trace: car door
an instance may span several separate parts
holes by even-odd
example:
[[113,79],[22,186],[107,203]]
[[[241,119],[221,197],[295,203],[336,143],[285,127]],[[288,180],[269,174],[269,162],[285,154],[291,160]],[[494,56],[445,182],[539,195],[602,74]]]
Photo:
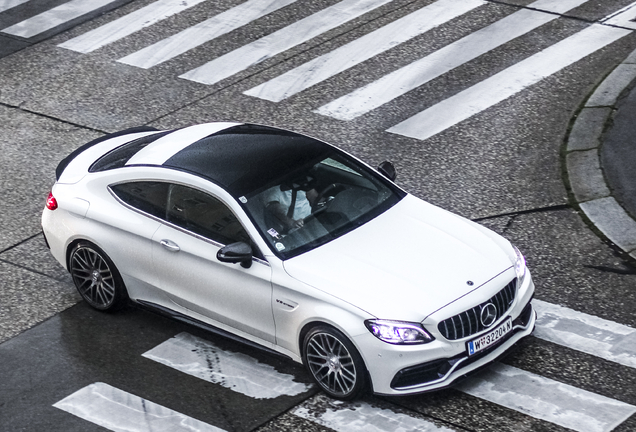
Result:
[[240,241],[253,245],[249,236],[233,212],[219,199],[197,189],[172,183],[169,187],[165,219],[167,223],[161,226],[154,234],[152,244],[152,258],[160,289],[164,290],[173,302],[184,308],[202,315],[222,324],[273,343],[276,339],[271,299],[272,291],[270,265],[263,259],[255,259],[249,269],[237,264],[219,262],[216,256],[221,246]]

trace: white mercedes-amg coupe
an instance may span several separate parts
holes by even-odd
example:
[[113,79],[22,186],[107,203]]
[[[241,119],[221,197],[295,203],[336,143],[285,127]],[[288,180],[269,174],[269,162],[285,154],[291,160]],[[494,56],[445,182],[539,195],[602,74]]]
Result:
[[365,388],[382,395],[405,395],[438,389],[493,361],[534,328],[536,318],[531,302],[535,288],[521,253],[504,238],[475,223],[420,200],[396,186],[394,165],[386,161],[375,170],[332,145],[303,135],[271,127],[234,123],[209,123],[166,132],[143,126],[108,135],[82,146],[58,164],[56,181],[42,216],[44,235],[54,257],[69,271],[80,294],[93,309],[112,311],[129,302],[279,353],[305,365],[319,386],[332,397],[351,400]]

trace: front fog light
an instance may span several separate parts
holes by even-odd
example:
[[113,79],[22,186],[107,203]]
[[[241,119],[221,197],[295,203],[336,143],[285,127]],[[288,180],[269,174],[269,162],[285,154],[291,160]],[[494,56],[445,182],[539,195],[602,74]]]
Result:
[[414,323],[394,321],[384,320],[366,320],[365,324],[371,333],[379,339],[385,342],[393,344],[421,344],[433,341],[435,339],[418,323]]

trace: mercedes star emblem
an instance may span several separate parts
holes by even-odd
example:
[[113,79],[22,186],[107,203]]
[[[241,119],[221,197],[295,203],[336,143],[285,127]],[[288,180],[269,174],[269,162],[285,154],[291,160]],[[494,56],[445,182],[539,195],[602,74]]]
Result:
[[496,321],[497,315],[497,309],[494,304],[490,302],[481,306],[481,310],[480,317],[481,322],[484,327],[489,327]]

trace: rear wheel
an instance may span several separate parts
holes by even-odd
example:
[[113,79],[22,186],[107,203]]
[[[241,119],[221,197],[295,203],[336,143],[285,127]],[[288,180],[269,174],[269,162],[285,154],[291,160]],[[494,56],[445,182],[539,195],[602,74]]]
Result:
[[350,400],[356,397],[366,386],[366,369],[363,361],[357,350],[343,333],[332,327],[322,325],[313,328],[307,334],[304,340],[304,348],[303,352],[304,362],[317,384],[331,397],[343,400]]
[[98,247],[87,242],[81,242],[72,249],[69,261],[69,269],[74,283],[80,294],[91,307],[101,311],[113,311],[119,309],[125,304],[128,297],[122,278],[110,258]]

